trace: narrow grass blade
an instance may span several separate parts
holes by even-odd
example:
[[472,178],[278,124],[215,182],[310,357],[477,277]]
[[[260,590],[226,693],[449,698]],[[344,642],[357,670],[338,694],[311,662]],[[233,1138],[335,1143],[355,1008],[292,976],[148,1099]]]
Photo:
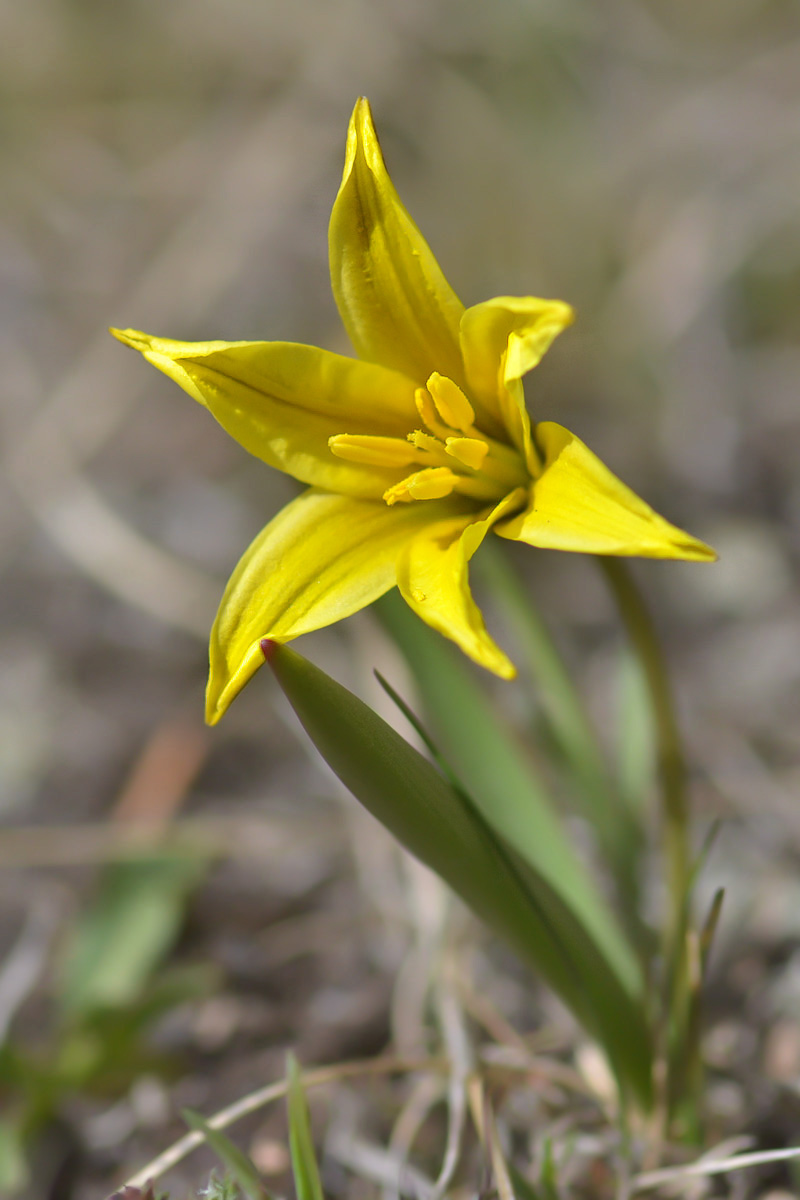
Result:
[[183,1109],[182,1115],[187,1124],[193,1129],[203,1134],[209,1146],[215,1152],[241,1189],[250,1200],[271,1200],[271,1195],[264,1186],[255,1167],[248,1157],[223,1133],[209,1125],[201,1115],[189,1109]]
[[668,972],[672,990],[667,995],[668,1003],[663,1019],[666,1023],[668,1054],[668,1102],[675,1112],[681,1111],[686,1125],[700,1132],[700,1110],[704,1073],[701,1045],[703,992],[709,955],[724,899],[724,889],[720,888],[715,892],[707,917],[698,931],[691,921],[691,908],[694,891],[719,833],[720,821],[715,821],[711,826],[692,865],[685,899],[683,943],[676,950]]
[[517,1200],[561,1200],[557,1196],[546,1192],[534,1186],[510,1161],[507,1165],[515,1195]]
[[380,685],[402,714],[417,734],[427,749],[431,757],[447,780],[455,787],[464,788],[453,769],[445,759],[438,747],[418,717],[406,702],[381,673],[376,670],[374,674]]
[[708,913],[699,933],[691,932],[687,939],[687,962],[684,987],[679,996],[680,1006],[676,1003],[673,1013],[675,1023],[674,1038],[669,1065],[669,1087],[668,1098],[673,1112],[681,1117],[687,1130],[699,1137],[702,1129],[701,1117],[705,1072],[702,1049],[703,1013],[703,991],[706,979],[710,952],[724,901],[725,888],[718,888],[714,895]]
[[425,706],[426,720],[445,759],[464,782],[486,820],[534,870],[541,874],[582,922],[633,993],[643,996],[644,987],[640,967],[631,946],[569,841],[547,793],[530,760],[494,710],[487,697],[475,681],[461,655],[416,617],[398,595],[390,593],[373,606],[412,667]]
[[542,1150],[542,1158],[540,1170],[540,1189],[544,1200],[560,1200],[555,1157],[553,1151],[553,1143],[551,1138],[546,1138]]
[[708,968],[708,961],[719,921],[725,896],[725,889],[721,887],[716,890],[708,913],[701,930],[700,939],[700,956],[701,974],[704,979]]
[[624,1093],[634,1095],[643,1108],[650,1104],[651,1042],[642,1005],[599,941],[541,872],[520,860],[471,802],[442,778],[435,768],[358,698],[286,646],[267,644],[266,653],[274,674],[320,753],[355,796],[414,854],[439,874],[488,924],[546,977],[608,1054]]
[[324,1200],[311,1132],[307,1103],[297,1062],[293,1054],[289,1054],[287,1060],[287,1078],[288,1082],[287,1103],[291,1155],[297,1200]]

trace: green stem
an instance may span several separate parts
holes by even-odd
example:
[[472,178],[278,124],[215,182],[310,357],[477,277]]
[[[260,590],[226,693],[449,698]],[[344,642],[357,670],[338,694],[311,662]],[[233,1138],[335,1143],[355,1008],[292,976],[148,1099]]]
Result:
[[648,942],[640,918],[638,871],[641,859],[642,839],[640,826],[614,783],[582,701],[558,648],[526,588],[517,574],[504,547],[486,544],[476,568],[486,582],[507,623],[515,632],[523,658],[537,687],[537,693],[547,727],[574,781],[576,796],[593,828],[612,872],[622,915],[640,947]]
[[688,838],[688,809],[685,761],[666,664],[652,618],[628,568],[618,558],[604,557],[598,559],[614,596],[627,632],[642,667],[650,698],[655,723],[658,773],[660,784],[671,916],[669,944],[674,946],[676,934],[682,940],[691,870],[691,862]]
[[692,865],[688,831],[687,770],[669,677],[662,649],[650,612],[627,566],[616,557],[597,558],[614,597],[631,643],[643,670],[654,720],[669,908],[663,931],[663,980],[660,1039],[662,1048],[663,1121],[667,1124],[675,1105],[674,1085],[686,1052],[687,1025],[682,1003],[687,985],[687,937],[689,917],[689,900],[692,884]]

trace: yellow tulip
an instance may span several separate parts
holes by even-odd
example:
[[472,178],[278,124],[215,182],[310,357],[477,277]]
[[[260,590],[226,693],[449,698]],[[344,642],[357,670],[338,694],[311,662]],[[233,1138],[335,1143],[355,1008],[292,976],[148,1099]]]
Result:
[[714,551],[664,520],[613,475],[576,436],[552,421],[531,427],[521,380],[574,317],[569,304],[531,297],[499,297],[465,309],[445,279],[431,251],[398,197],[384,163],[368,103],[360,98],[350,121],[343,178],[331,215],[329,241],[333,294],[359,360],[301,344],[280,342],[184,343],[132,331],[111,331],[193,395],[252,454],[310,486],[267,525],[245,552],[227,585],[211,635],[207,720],[214,724],[263,662],[262,638],[284,642],[353,614],[396,585],[410,608],[478,663],[505,679],[515,676],[514,665],[488,634],[468,584],[468,563],[488,532],[538,547],[603,554],[711,561]]

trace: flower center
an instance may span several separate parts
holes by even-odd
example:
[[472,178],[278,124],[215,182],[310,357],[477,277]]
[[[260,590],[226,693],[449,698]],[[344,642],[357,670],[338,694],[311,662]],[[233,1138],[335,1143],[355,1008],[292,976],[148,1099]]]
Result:
[[529,475],[522,457],[514,447],[489,437],[476,427],[474,410],[467,397],[451,379],[434,372],[427,381],[427,388],[416,389],[415,400],[423,428],[409,433],[406,439],[397,437],[341,434],[331,437],[328,444],[333,454],[352,462],[385,467],[415,466],[415,470],[384,493],[383,500],[390,506],[396,503],[441,498],[457,492],[487,503],[495,502],[516,488],[528,486]]

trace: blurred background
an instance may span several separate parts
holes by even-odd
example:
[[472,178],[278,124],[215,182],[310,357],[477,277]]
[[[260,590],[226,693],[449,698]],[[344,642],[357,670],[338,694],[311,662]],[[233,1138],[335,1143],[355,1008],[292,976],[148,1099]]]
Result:
[[[30,1197],[96,1200],[180,1132],[182,1104],[210,1112],[281,1073],[287,1044],[313,1062],[379,1051],[388,1035],[394,974],[440,900],[429,879],[407,867],[313,757],[269,678],[259,676],[213,733],[201,726],[207,635],[225,579],[251,537],[294,492],[294,484],[246,456],[190,399],[106,334],[108,324],[188,339],[289,339],[349,352],[328,287],[326,224],[341,172],[346,124],[356,96],[368,95],[394,183],[465,304],[507,292],[567,299],[579,317],[527,383],[531,412],[566,424],[665,516],[718,548],[717,567],[646,563],[636,569],[666,635],[695,775],[699,839],[716,816],[724,820],[707,885],[730,884],[720,954],[738,1003],[720,1014],[710,1054],[721,1062],[758,1061],[771,1112],[800,1086],[800,767],[800,613],[797,572],[800,543],[800,7],[781,0],[233,0],[30,0],[0,5],[0,323],[2,475],[0,513],[0,1029],[6,1114],[0,1127],[0,1177]],[[606,735],[613,737],[620,634],[592,561],[530,550],[523,566]],[[368,613],[299,643],[299,650],[379,705],[373,665],[407,688],[399,661]],[[250,1128],[250,1152],[277,1177],[286,1164],[281,1132],[265,1121]],[[148,840],[193,845],[191,859],[149,858],[136,848]],[[20,1128],[27,1120],[40,1139],[28,1184]],[[511,687],[497,699],[521,724],[532,719]],[[729,1081],[720,1103],[743,1114],[746,1096]],[[177,1182],[198,1185],[194,1162]],[[514,1012],[513,972],[503,994]]]

